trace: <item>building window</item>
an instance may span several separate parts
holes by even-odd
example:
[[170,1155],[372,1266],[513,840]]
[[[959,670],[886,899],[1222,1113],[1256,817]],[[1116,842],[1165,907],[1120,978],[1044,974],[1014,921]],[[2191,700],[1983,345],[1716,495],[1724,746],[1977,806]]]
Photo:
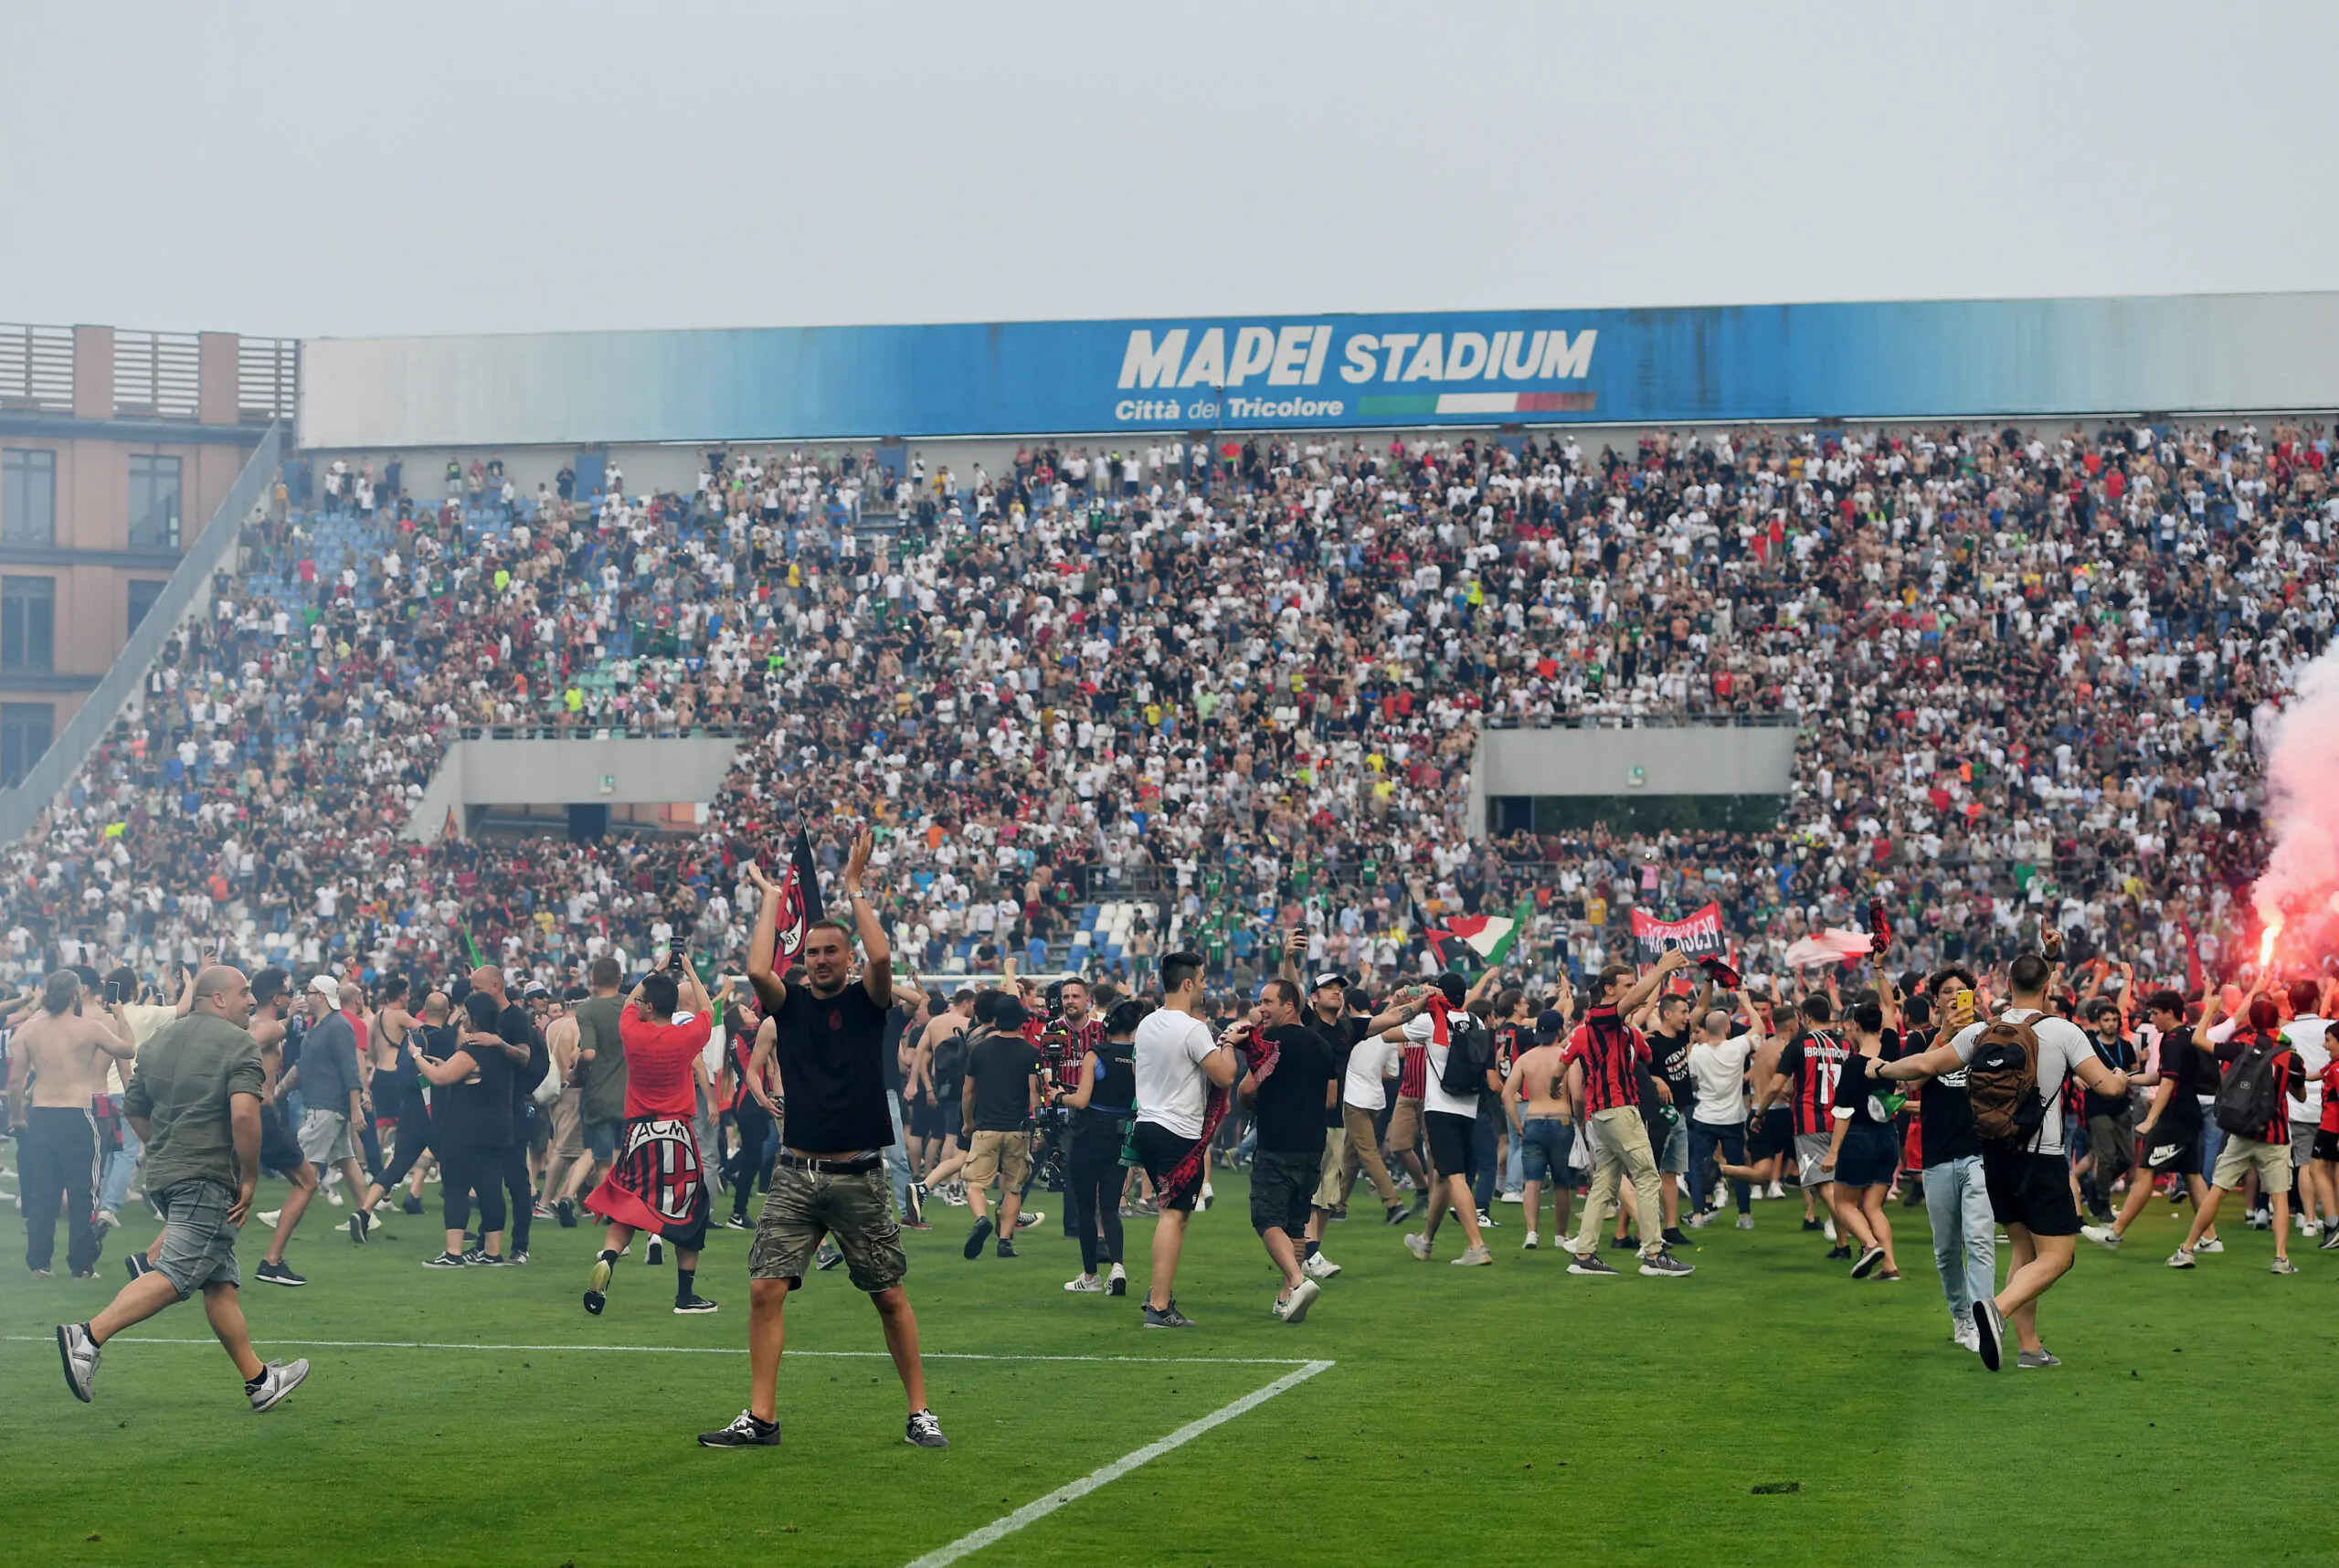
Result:
[[166,585],[164,580],[131,579],[127,583],[128,603],[127,630],[132,633],[135,632],[160,597]]
[[181,531],[181,459],[172,456],[132,454],[129,458],[129,546],[133,549],[173,550],[179,548]]
[[0,787],[12,788],[18,784],[48,748],[53,735],[54,707],[50,704],[0,704]]
[[48,546],[55,543],[56,454],[48,450],[0,450],[0,544]]
[[52,672],[55,615],[55,579],[48,577],[0,577],[0,672],[37,673]]

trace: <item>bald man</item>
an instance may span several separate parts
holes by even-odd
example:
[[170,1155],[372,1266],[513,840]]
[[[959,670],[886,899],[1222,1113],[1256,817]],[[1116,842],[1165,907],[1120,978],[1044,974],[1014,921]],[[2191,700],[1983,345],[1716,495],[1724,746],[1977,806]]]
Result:
[[249,1213],[259,1173],[261,1068],[259,1047],[246,1028],[255,1005],[251,986],[238,969],[217,965],[199,973],[189,1013],[153,1034],[141,1053],[124,1097],[124,1110],[148,1149],[147,1183],[167,1215],[157,1266],[128,1284],[96,1319],[56,1328],[66,1382],[76,1399],[90,1403],[104,1342],[200,1289],[210,1327],[241,1375],[249,1405],[258,1414],[279,1404],[308,1375],[307,1361],[263,1364],[253,1351],[240,1305],[234,1245],[237,1231]]
[[101,1012],[75,972],[63,970],[48,976],[40,991],[40,1008],[15,1032],[8,1083],[9,1119],[18,1141],[27,1265],[35,1277],[50,1278],[58,1213],[61,1202],[68,1221],[68,1266],[76,1278],[93,1276],[100,1246],[94,1224],[98,1141],[91,1109],[94,1097],[105,1092],[108,1065],[135,1054],[132,1031],[115,1009]]

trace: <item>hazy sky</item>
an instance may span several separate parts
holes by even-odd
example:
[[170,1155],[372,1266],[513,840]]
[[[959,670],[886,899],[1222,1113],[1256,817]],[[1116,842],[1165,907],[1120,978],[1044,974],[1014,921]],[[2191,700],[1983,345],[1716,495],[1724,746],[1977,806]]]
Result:
[[128,4],[14,0],[0,58],[0,319],[307,335],[1216,313],[2320,289],[2339,285],[2339,207],[2324,191],[2338,119],[2339,5],[805,5],[733,4]]

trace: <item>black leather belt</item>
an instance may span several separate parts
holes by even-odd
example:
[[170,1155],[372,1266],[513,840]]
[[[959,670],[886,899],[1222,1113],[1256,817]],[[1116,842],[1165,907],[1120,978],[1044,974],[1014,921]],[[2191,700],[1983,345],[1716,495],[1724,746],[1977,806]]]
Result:
[[879,1168],[884,1162],[883,1155],[872,1155],[848,1160],[816,1159],[783,1150],[778,1160],[782,1166],[813,1173],[837,1175],[856,1175],[868,1173]]

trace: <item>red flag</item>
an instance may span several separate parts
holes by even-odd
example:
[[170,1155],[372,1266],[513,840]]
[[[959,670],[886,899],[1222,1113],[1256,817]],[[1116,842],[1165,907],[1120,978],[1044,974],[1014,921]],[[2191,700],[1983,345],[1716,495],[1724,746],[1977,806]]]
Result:
[[779,882],[779,906],[776,921],[776,940],[773,966],[774,977],[785,977],[800,948],[810,925],[824,918],[818,873],[806,832],[800,827],[795,837],[791,859]]
[[2187,921],[2180,916],[2177,922],[2186,962],[2186,985],[2188,994],[2206,995],[2206,976],[2197,954],[2196,937]]

